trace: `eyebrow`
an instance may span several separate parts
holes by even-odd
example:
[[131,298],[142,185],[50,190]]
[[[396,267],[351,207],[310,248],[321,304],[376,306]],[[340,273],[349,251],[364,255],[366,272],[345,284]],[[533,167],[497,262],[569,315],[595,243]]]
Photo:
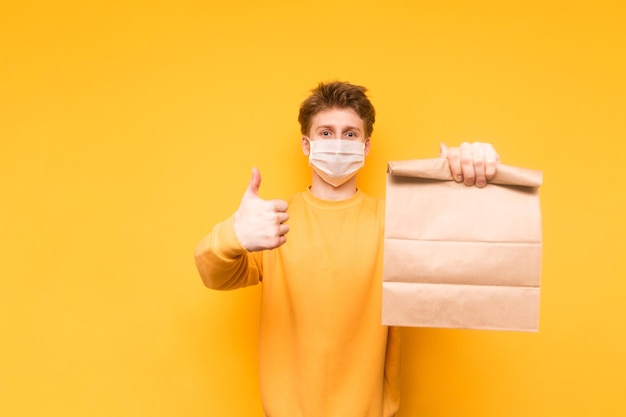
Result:
[[[333,129],[337,126],[331,125],[319,125],[321,126],[317,126],[316,129]],[[346,130],[355,130],[360,132],[362,130],[358,127],[354,126],[346,126]]]

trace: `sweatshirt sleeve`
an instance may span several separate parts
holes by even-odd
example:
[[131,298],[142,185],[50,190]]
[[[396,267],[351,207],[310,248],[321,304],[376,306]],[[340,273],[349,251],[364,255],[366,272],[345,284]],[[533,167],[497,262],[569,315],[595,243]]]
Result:
[[205,285],[210,288],[218,290],[230,290],[258,284],[262,278],[262,252],[248,252],[237,239],[234,230],[234,215],[213,227],[212,232],[201,240],[196,249],[195,256],[196,266]]

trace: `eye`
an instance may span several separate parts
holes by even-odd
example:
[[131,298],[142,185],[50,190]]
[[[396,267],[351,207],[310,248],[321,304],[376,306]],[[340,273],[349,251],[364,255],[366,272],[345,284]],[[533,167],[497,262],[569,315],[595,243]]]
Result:
[[320,134],[322,134],[322,136],[331,136],[331,132],[329,131],[324,131]]
[[352,138],[356,138],[357,136],[355,132],[347,132],[346,135],[347,137]]

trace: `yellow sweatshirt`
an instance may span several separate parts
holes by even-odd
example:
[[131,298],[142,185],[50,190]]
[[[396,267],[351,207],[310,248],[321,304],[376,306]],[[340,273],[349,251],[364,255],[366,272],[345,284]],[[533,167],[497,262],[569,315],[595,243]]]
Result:
[[330,201],[317,199],[308,190],[292,197],[288,208],[290,230],[285,244],[274,250],[250,253],[243,248],[235,236],[232,217],[214,227],[213,232],[201,241],[196,252],[196,262],[204,283],[210,288],[228,290],[262,283],[261,323],[259,346],[259,360],[262,403],[267,417],[387,417],[395,415],[398,407],[398,370],[399,350],[398,329],[381,326],[383,232],[384,224],[384,201],[370,197],[359,191],[348,200]]

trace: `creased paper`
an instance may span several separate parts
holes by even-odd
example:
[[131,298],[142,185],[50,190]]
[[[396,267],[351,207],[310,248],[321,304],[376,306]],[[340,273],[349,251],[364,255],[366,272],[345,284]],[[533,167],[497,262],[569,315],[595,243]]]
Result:
[[542,182],[542,172],[499,164],[495,178],[484,188],[470,187],[453,181],[446,158],[389,162],[387,178],[383,284],[383,324],[402,326],[526,331],[538,331],[542,242],[541,231],[541,218],[538,189]]

